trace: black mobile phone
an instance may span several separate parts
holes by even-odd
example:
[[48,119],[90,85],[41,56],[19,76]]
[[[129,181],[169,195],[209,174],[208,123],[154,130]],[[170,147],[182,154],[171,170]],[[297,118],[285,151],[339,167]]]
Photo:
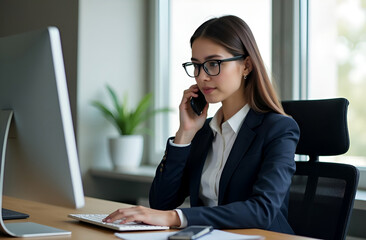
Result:
[[211,232],[213,229],[213,227],[211,226],[190,226],[168,237],[169,240],[191,240],[196,239],[206,234]]
[[193,110],[198,116],[201,115],[202,112],[207,103],[204,96],[201,91],[197,91],[198,97],[192,98],[191,97],[190,104]]

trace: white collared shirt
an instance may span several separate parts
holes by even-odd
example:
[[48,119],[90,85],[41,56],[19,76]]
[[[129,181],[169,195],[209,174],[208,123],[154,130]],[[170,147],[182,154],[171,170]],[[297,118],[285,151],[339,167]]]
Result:
[[[218,204],[219,184],[221,175],[238,133],[250,108],[248,104],[247,104],[229,119],[222,124],[223,115],[221,107],[217,112],[209,124],[213,132],[214,136],[212,146],[209,151],[203,168],[200,186],[199,196],[205,206],[217,206]],[[187,226],[187,220],[181,210],[176,209],[181,222],[181,228]],[[175,144],[171,141],[170,143],[175,146],[179,146],[181,145]]]
[[211,149],[209,151],[203,169],[201,178],[199,195],[205,206],[217,206],[218,202],[219,186],[221,175],[238,133],[243,122],[249,110],[249,106],[246,105],[229,119],[222,123],[223,115],[221,107],[210,122],[210,126],[213,132],[214,136]]

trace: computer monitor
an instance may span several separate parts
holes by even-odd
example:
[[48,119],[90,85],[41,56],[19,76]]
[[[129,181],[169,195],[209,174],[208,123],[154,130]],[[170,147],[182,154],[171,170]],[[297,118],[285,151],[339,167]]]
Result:
[[[0,158],[1,162],[0,191],[5,195],[74,208],[84,207],[84,196],[70,107],[59,31],[55,26],[42,30],[34,31],[12,36],[0,38]],[[4,228],[2,218],[0,224]]]

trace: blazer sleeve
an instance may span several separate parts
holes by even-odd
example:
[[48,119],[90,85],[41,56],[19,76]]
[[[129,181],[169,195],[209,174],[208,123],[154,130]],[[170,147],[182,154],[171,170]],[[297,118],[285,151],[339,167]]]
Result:
[[186,178],[185,173],[186,162],[190,152],[191,146],[181,147],[177,147],[170,145],[169,140],[173,138],[169,138],[167,144],[165,153],[162,160],[159,165],[156,171],[155,177],[151,186],[149,196],[150,207],[155,209],[164,210],[169,210],[174,209],[181,205],[189,194],[189,190],[188,181],[185,181]]
[[294,161],[294,157],[297,143],[299,138],[299,129],[295,121],[288,117],[281,116],[280,118],[270,122],[263,130],[264,133],[255,140],[263,143],[259,144],[262,147],[260,157],[261,164],[249,198],[241,201],[235,201],[214,207],[205,207],[203,206],[181,209],[187,219],[189,225],[194,225],[201,224],[210,225],[216,228],[259,228],[268,229],[280,218],[285,222],[287,217],[280,213],[284,205],[287,213],[286,198],[296,166]]

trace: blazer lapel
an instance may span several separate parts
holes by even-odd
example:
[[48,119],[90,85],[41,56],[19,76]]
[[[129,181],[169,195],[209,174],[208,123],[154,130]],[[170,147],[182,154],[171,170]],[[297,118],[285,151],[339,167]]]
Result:
[[226,188],[234,171],[235,171],[237,166],[244,157],[245,154],[249,148],[256,135],[256,134],[252,129],[257,126],[261,124],[263,118],[263,114],[256,113],[251,109],[245,119],[240,130],[229,155],[221,176],[220,180],[219,191],[219,197],[218,201],[219,205],[222,202]]
[[213,134],[211,129],[208,124],[207,124],[200,137],[199,136],[200,141],[199,145],[195,151],[192,155],[194,159],[192,159],[193,164],[192,165],[191,170],[190,189],[191,187],[190,193],[191,191],[190,199],[192,207],[193,206],[197,206],[202,205],[202,203],[199,199],[199,194],[200,184],[203,168],[209,149],[211,146],[213,138]]

